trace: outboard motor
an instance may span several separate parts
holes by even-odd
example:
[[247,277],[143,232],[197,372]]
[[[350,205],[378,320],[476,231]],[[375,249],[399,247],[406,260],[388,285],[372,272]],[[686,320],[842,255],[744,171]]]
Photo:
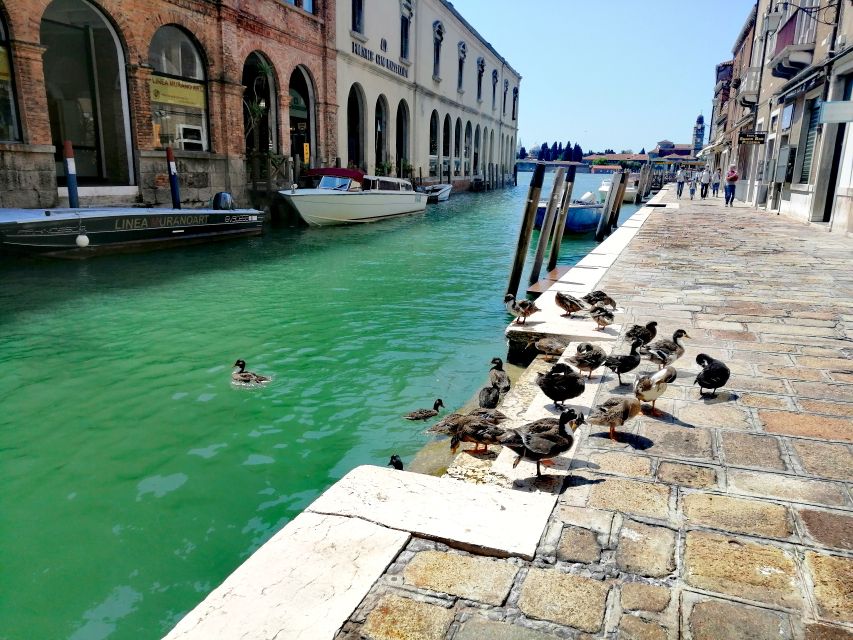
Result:
[[215,210],[232,210],[236,208],[232,196],[229,192],[217,192],[213,197],[211,203],[211,208]]

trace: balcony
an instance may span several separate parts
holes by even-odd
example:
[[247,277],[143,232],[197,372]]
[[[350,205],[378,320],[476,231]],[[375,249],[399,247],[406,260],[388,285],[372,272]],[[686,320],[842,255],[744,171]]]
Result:
[[774,55],[770,62],[771,72],[774,77],[789,79],[812,63],[815,44],[815,19],[807,13],[802,11],[797,11],[776,34],[776,43]]
[[746,72],[742,79],[738,95],[738,101],[741,106],[746,107],[750,107],[756,104],[758,100],[758,88],[761,70],[761,67],[751,67]]

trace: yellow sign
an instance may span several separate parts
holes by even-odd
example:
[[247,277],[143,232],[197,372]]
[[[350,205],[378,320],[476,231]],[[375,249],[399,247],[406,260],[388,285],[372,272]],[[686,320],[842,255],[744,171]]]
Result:
[[308,143],[304,143],[303,146],[303,150],[304,164],[308,165],[310,160],[310,144]]
[[204,85],[184,81],[176,79],[153,75],[150,79],[150,97],[152,102],[204,109],[205,105],[205,96]]
[[9,82],[11,79],[11,75],[7,49],[0,47],[0,81],[5,82]]

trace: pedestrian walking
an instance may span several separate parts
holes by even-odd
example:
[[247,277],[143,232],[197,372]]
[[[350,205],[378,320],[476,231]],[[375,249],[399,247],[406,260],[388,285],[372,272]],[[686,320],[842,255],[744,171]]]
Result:
[[721,180],[721,173],[718,167],[714,172],[712,177],[711,186],[712,190],[712,194],[714,197],[718,197],[718,192]]
[[726,175],[725,194],[725,206],[733,207],[733,203],[735,194],[735,187],[738,180],[739,176],[736,170],[736,165],[731,164]]
[[685,179],[685,171],[680,167],[676,173],[677,197],[679,199],[681,198],[683,190]]
[[700,195],[701,199],[705,199],[708,194],[708,189],[712,178],[711,173],[707,165],[702,172],[700,178],[700,188],[701,190]]
[[689,191],[690,199],[693,200],[697,189],[697,178],[694,172],[689,179]]

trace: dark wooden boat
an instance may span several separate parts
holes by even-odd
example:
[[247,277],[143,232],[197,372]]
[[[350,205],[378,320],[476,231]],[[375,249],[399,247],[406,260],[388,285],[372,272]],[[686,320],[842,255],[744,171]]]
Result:
[[264,213],[254,209],[177,209],[105,207],[101,208],[31,209],[0,209],[0,250],[6,252],[32,254],[54,257],[81,258],[108,253],[140,251],[177,245],[199,243],[250,235],[259,235],[263,232]]

